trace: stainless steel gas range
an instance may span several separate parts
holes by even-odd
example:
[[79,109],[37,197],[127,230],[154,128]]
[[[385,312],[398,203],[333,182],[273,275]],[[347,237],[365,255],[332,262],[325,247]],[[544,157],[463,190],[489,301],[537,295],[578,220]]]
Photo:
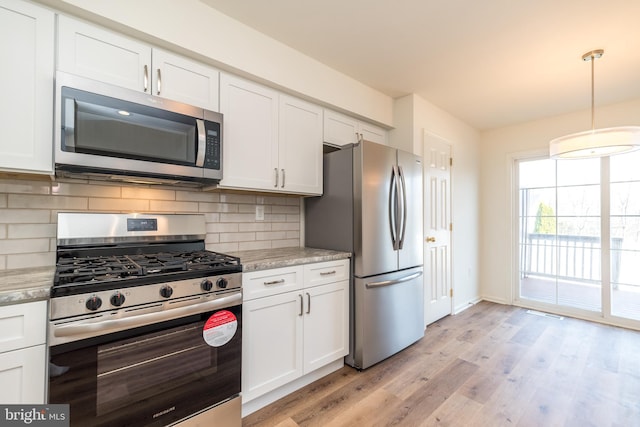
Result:
[[50,303],[49,338],[48,403],[70,403],[71,426],[163,426],[176,424],[218,426],[241,426],[240,388],[242,312],[241,265],[238,258],[205,250],[206,227],[203,215],[182,215],[58,213],[57,268]]

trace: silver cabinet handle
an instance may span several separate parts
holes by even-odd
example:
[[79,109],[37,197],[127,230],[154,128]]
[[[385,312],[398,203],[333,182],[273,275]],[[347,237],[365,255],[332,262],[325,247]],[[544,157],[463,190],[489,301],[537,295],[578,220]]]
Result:
[[285,169],[281,169],[282,177],[282,181],[281,188],[284,188],[285,186]]
[[337,273],[336,270],[332,270],[333,271],[324,272],[322,272],[318,273],[322,276],[325,276],[335,274]]
[[278,186],[279,177],[278,173],[278,169],[276,168],[274,168],[275,176],[275,180],[274,187],[277,188]]
[[308,305],[306,313],[309,314],[310,314],[311,306],[311,298],[310,293],[306,293],[308,301]]
[[162,86],[161,79],[161,71],[158,67],[157,72],[157,95],[160,95],[161,91],[161,84]]
[[146,65],[144,65],[143,84],[144,93],[148,91],[149,74],[148,71],[148,66]]
[[300,299],[300,309],[299,316],[303,316],[303,297],[300,293],[298,296]]
[[417,272],[401,278],[399,279],[385,281],[377,282],[371,282],[365,284],[366,288],[371,288],[387,286],[393,285],[409,281],[419,277],[424,273],[422,272]]
[[264,282],[262,283],[267,286],[272,285],[280,284],[285,282],[285,279],[281,279],[272,281]]

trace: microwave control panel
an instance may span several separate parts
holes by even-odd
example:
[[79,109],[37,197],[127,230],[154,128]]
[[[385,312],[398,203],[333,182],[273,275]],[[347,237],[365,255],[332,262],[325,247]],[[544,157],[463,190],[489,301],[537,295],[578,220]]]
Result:
[[204,168],[209,169],[220,170],[221,158],[220,124],[207,121],[206,126],[206,142]]

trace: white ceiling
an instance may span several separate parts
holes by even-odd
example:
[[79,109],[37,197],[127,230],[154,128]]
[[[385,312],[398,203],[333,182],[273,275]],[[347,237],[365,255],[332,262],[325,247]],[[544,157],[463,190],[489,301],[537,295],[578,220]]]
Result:
[[[591,96],[591,67],[580,59],[583,53],[599,48],[606,49],[603,58],[595,62],[595,89],[596,107],[640,97],[640,0],[320,0],[201,0],[219,11],[297,50],[394,98],[415,93],[479,130],[483,130],[589,108]],[[589,115],[585,120],[585,126],[591,125]]]

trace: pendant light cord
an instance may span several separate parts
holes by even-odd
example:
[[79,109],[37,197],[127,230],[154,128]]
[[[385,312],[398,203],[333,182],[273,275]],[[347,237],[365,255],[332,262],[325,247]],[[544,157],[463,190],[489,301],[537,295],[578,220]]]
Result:
[[595,130],[595,112],[594,91],[594,74],[595,60],[595,56],[593,52],[591,54],[591,118],[592,130]]

